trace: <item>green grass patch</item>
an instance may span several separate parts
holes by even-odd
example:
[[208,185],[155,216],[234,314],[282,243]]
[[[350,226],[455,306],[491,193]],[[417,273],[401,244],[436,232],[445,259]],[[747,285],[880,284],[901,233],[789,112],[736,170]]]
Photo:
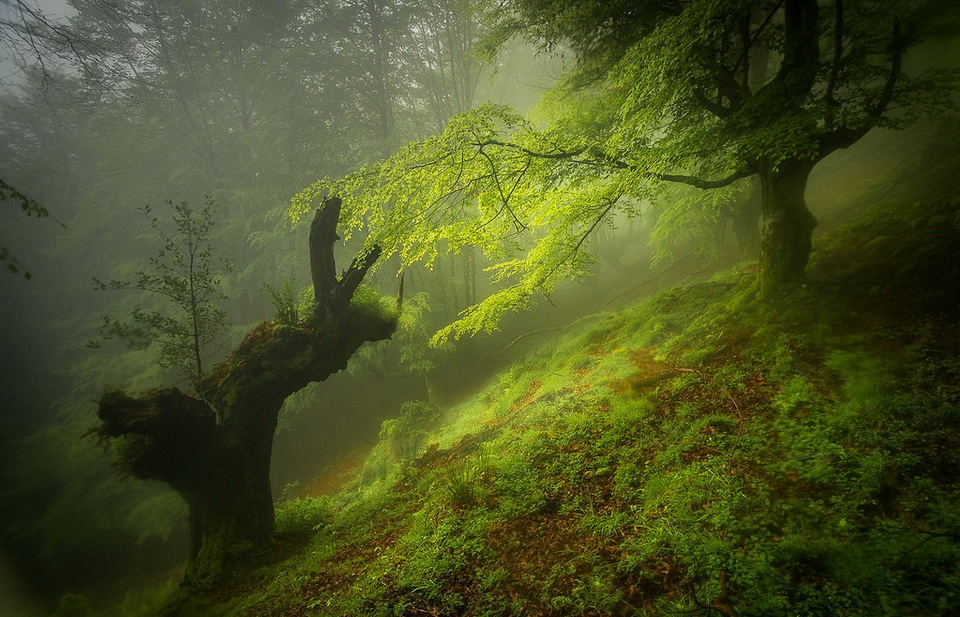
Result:
[[806,289],[765,304],[752,299],[749,274],[733,271],[705,283],[676,289],[590,321],[513,365],[475,396],[441,415],[414,404],[382,427],[381,439],[351,485],[335,497],[287,502],[278,507],[280,529],[306,539],[286,558],[252,570],[219,610],[236,615],[662,615],[735,609],[740,616],[791,615],[862,617],[958,614],[960,607],[960,360],[960,255],[955,202],[945,201],[916,207],[883,205],[818,244]]

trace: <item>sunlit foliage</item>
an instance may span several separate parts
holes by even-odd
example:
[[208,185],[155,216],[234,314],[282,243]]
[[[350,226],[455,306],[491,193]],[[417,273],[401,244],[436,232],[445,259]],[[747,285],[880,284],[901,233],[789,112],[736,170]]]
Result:
[[[713,190],[727,188],[739,179],[759,174],[763,186],[764,246],[759,270],[763,291],[800,282],[809,256],[809,238],[817,221],[803,203],[807,177],[817,161],[852,144],[874,127],[902,128],[924,117],[954,109],[949,95],[957,83],[957,72],[932,70],[911,76],[903,68],[903,53],[923,38],[931,17],[910,3],[847,2],[834,8],[813,1],[701,0],[675,4],[643,3],[630,9],[622,22],[610,23],[603,4],[546,3],[570,10],[546,11],[543,2],[511,2],[497,15],[505,29],[534,37],[551,50],[571,40],[582,61],[544,100],[540,125],[506,108],[489,104],[455,117],[439,136],[415,142],[381,163],[364,167],[344,178],[320,181],[295,196],[289,213],[296,220],[327,193],[342,195],[349,205],[343,220],[350,232],[363,231],[389,255],[398,254],[404,267],[419,262],[430,264],[444,248],[454,252],[475,245],[495,264],[488,269],[498,291],[464,312],[458,322],[440,331],[435,340],[493,329],[504,312],[525,307],[533,293],[551,294],[558,282],[581,277],[590,261],[585,246],[590,232],[621,214],[635,215],[640,201],[655,199],[666,182]],[[619,45],[601,51],[584,42],[604,28],[622,35]]]
[[344,196],[345,208],[342,220],[347,238],[362,230],[368,243],[384,247],[384,256],[398,255],[404,268],[420,262],[430,267],[444,245],[454,254],[468,246],[477,246],[495,265],[488,270],[499,290],[467,311],[456,324],[441,331],[434,340],[493,329],[504,312],[524,307],[534,292],[550,293],[558,282],[583,275],[590,258],[584,246],[589,235],[612,211],[635,211],[639,199],[652,191],[643,176],[600,172],[580,158],[589,147],[586,141],[571,142],[560,132],[538,130],[527,120],[503,106],[487,105],[453,118],[441,135],[404,147],[396,156],[338,180],[321,180],[296,196],[289,212],[296,221],[328,192]]

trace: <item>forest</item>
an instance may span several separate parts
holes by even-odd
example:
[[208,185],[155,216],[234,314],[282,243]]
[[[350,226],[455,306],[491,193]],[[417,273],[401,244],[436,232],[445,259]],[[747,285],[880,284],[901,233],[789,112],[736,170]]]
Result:
[[952,0],[0,0],[0,501],[0,614],[25,617],[562,616],[948,616],[960,614],[960,6]]

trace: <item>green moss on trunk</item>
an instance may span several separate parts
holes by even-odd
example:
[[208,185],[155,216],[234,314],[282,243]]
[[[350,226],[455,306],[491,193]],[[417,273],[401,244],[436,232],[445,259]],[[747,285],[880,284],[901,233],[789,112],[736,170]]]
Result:
[[768,296],[803,283],[804,272],[810,256],[812,236],[817,220],[807,207],[804,196],[808,177],[814,166],[814,161],[783,161],[776,166],[766,163],[761,167],[762,213],[763,226],[759,264],[759,291],[762,296]]

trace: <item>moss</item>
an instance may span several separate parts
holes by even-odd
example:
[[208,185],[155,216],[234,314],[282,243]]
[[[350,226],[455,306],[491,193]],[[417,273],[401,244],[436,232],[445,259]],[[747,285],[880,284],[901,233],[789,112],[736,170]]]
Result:
[[[686,286],[602,318],[518,362],[472,399],[446,412],[434,428],[434,411],[413,403],[383,428],[380,442],[352,487],[323,504],[329,509],[310,544],[286,561],[249,574],[260,591],[245,597],[248,614],[635,614],[658,615],[700,609],[724,596],[739,614],[943,615],[960,610],[959,486],[955,471],[960,462],[960,373],[954,360],[960,350],[956,306],[949,310],[931,294],[911,297],[910,312],[880,301],[915,286],[916,274],[898,274],[908,260],[926,274],[956,241],[938,227],[898,225],[917,216],[906,206],[891,219],[883,207],[820,247],[810,286],[790,296],[760,303],[747,295],[749,277],[735,272],[703,285]],[[414,434],[418,447],[438,443],[420,465],[396,465],[409,449],[396,439]],[[865,238],[877,238],[874,261],[859,261]],[[850,285],[861,277],[876,284],[874,292]],[[944,280],[960,284],[960,272],[947,268]],[[900,256],[887,250],[894,245],[906,247]],[[284,508],[310,510],[309,503]]]

